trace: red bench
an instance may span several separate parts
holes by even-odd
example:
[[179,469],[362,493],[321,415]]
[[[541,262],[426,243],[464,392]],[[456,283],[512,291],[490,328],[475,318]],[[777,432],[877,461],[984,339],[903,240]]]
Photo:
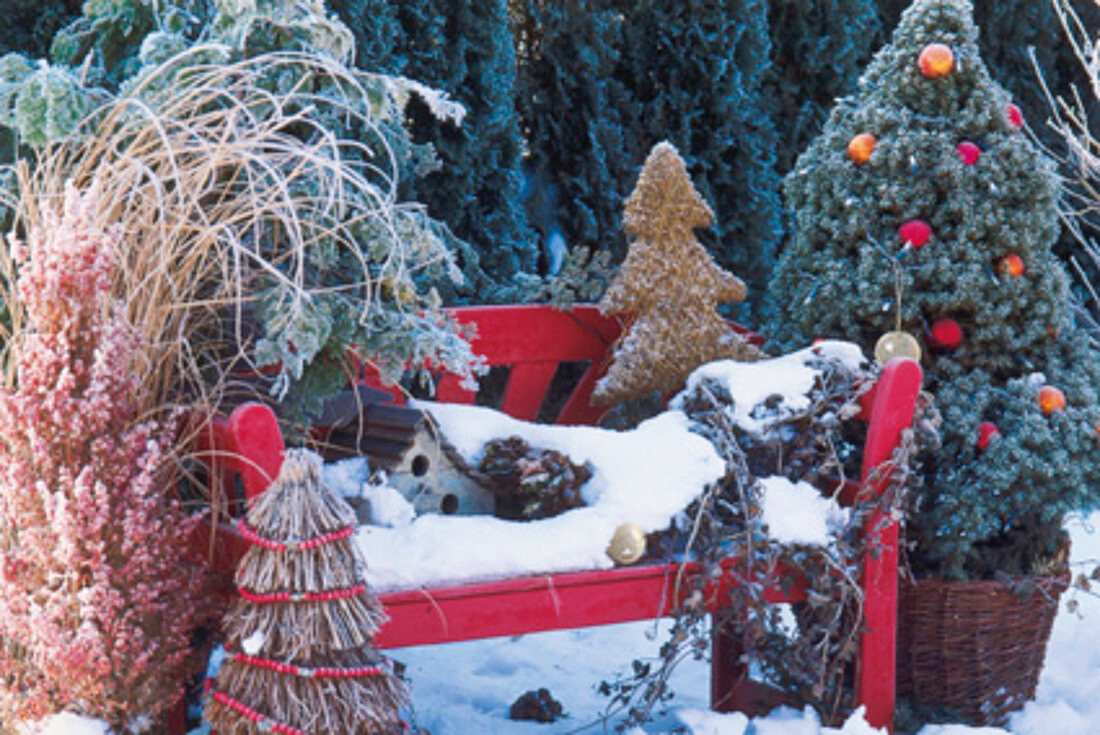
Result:
[[[392,592],[380,596],[390,618],[375,641],[382,647],[430,644],[648,619],[672,615],[690,587],[682,577],[696,573],[692,565],[652,564],[595,571],[549,574],[453,587]],[[588,305],[561,312],[541,305],[454,309],[458,321],[476,324],[475,352],[485,357],[489,365],[511,367],[499,408],[519,419],[534,420],[561,362],[589,363],[555,420],[558,424],[597,423],[604,411],[589,404],[592,387],[606,368],[610,348],[620,332],[620,325]],[[863,579],[865,628],[857,663],[856,700],[866,706],[867,721],[875,727],[892,726],[894,705],[898,527],[894,522],[878,532],[878,553],[865,558]],[[207,438],[218,459],[213,468],[218,478],[239,472],[248,498],[263,492],[282,464],[283,441],[271,410],[257,403],[238,407],[228,419],[214,420]],[[867,483],[873,469],[888,458],[911,421],[922,378],[920,366],[912,360],[894,360],[884,368],[877,384],[864,396],[862,418],[869,422],[863,461],[863,481]],[[744,679],[743,667],[733,666],[735,644],[725,636],[713,634],[711,701],[715,709],[727,710],[747,706],[754,690]],[[438,382],[436,400],[471,404],[476,397],[447,375]],[[706,605],[712,612],[723,609],[734,575],[727,574],[707,585]],[[245,546],[225,528],[217,545],[223,552],[217,564],[228,570]],[[805,588],[797,582],[792,585],[771,584],[767,600],[774,602],[804,600]],[[883,528],[883,517],[871,517],[866,528]],[[871,492],[879,492],[886,478],[878,474]]]

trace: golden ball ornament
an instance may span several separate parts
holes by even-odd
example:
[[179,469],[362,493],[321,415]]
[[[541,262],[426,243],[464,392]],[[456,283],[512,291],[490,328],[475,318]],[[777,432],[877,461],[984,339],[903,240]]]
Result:
[[876,360],[881,364],[885,364],[891,359],[897,357],[905,357],[920,360],[922,352],[919,342],[911,335],[903,331],[892,331],[882,335],[876,343],[874,350]]
[[955,57],[953,51],[945,44],[933,43],[925,47],[920,54],[918,60],[919,69],[923,76],[930,79],[942,78],[950,74],[955,69]]
[[628,565],[635,563],[646,553],[646,533],[641,527],[633,523],[625,523],[618,526],[615,530],[606,551],[609,557],[619,564]]

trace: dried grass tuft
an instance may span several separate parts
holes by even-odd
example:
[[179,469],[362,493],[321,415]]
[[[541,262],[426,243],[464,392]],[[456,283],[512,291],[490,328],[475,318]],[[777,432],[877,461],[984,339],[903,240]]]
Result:
[[[362,294],[364,315],[372,308],[378,282],[402,280],[408,267],[402,251],[369,263],[355,242],[351,229],[365,221],[395,233],[401,205],[395,200],[395,159],[388,150],[368,150],[363,143],[338,139],[322,121],[333,114],[361,131],[378,133],[378,120],[367,113],[378,91],[363,87],[363,77],[325,56],[303,53],[272,53],[233,63],[206,63],[203,59],[218,58],[218,47],[199,46],[169,60],[86,120],[89,134],[46,150],[33,165],[18,164],[19,200],[16,204],[16,232],[24,232],[44,221],[39,203],[59,203],[68,179],[82,190],[99,180],[103,223],[121,229],[121,262],[113,292],[132,324],[143,330],[148,344],[135,368],[145,379],[144,409],[151,414],[179,404],[211,410],[218,405],[230,371],[253,366],[241,348],[249,328],[243,317],[261,281],[282,283],[292,298],[285,304],[288,314],[306,307],[314,296],[307,277],[311,254],[322,247],[348,249],[363,267],[339,287]],[[22,325],[21,305],[15,294],[5,293],[11,328],[3,334],[6,369],[11,382],[11,354],[18,349]],[[0,270],[12,274],[8,251],[0,255]],[[294,79],[290,92],[270,91]],[[369,137],[384,146],[381,133]]]

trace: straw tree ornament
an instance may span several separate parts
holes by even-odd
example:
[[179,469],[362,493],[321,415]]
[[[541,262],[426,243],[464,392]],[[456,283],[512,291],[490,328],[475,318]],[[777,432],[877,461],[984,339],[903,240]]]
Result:
[[764,354],[735,334],[717,312],[717,303],[745,300],[747,290],[742,280],[717,266],[692,231],[712,224],[715,215],[691,183],[684,162],[673,145],[662,141],[650,151],[632,195],[625,202],[623,226],[632,241],[623,266],[598,306],[604,314],[625,314],[630,321],[615,349],[609,373],[598,382],[593,394],[594,402],[607,405],[656,391],[667,392],[680,388],[688,375],[699,365],[718,359],[754,361]]
[[206,707],[206,718],[220,735],[268,732],[335,735],[402,732],[399,709],[407,700],[407,691],[371,643],[385,615],[363,581],[364,562],[352,541],[356,517],[350,507],[322,483],[320,457],[306,450],[289,450],[277,479],[237,525],[252,545],[237,568],[236,581],[241,596],[226,614],[227,654]]

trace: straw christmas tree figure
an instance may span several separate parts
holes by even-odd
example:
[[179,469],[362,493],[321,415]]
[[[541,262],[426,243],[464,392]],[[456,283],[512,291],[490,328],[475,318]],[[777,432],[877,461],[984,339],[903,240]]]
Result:
[[678,389],[697,366],[718,359],[757,360],[763,353],[734,333],[717,312],[717,303],[743,301],[747,292],[743,281],[718,266],[695,237],[693,230],[711,225],[715,215],[691,183],[684,162],[675,147],[663,141],[651,150],[634,189],[624,206],[624,229],[632,241],[622,268],[598,306],[604,314],[625,314],[630,320],[617,347],[608,374],[598,382],[592,397],[596,403],[609,404],[640,396],[653,391],[669,392]]
[[241,561],[236,578],[240,596],[226,616],[227,654],[204,713],[219,735],[268,732],[336,735],[401,732],[402,726],[398,711],[408,696],[402,683],[393,675],[371,642],[384,618],[381,607],[363,581],[364,563],[351,540],[355,523],[354,511],[322,483],[320,457],[306,450],[290,450],[276,481],[255,503],[239,529],[253,545]]

